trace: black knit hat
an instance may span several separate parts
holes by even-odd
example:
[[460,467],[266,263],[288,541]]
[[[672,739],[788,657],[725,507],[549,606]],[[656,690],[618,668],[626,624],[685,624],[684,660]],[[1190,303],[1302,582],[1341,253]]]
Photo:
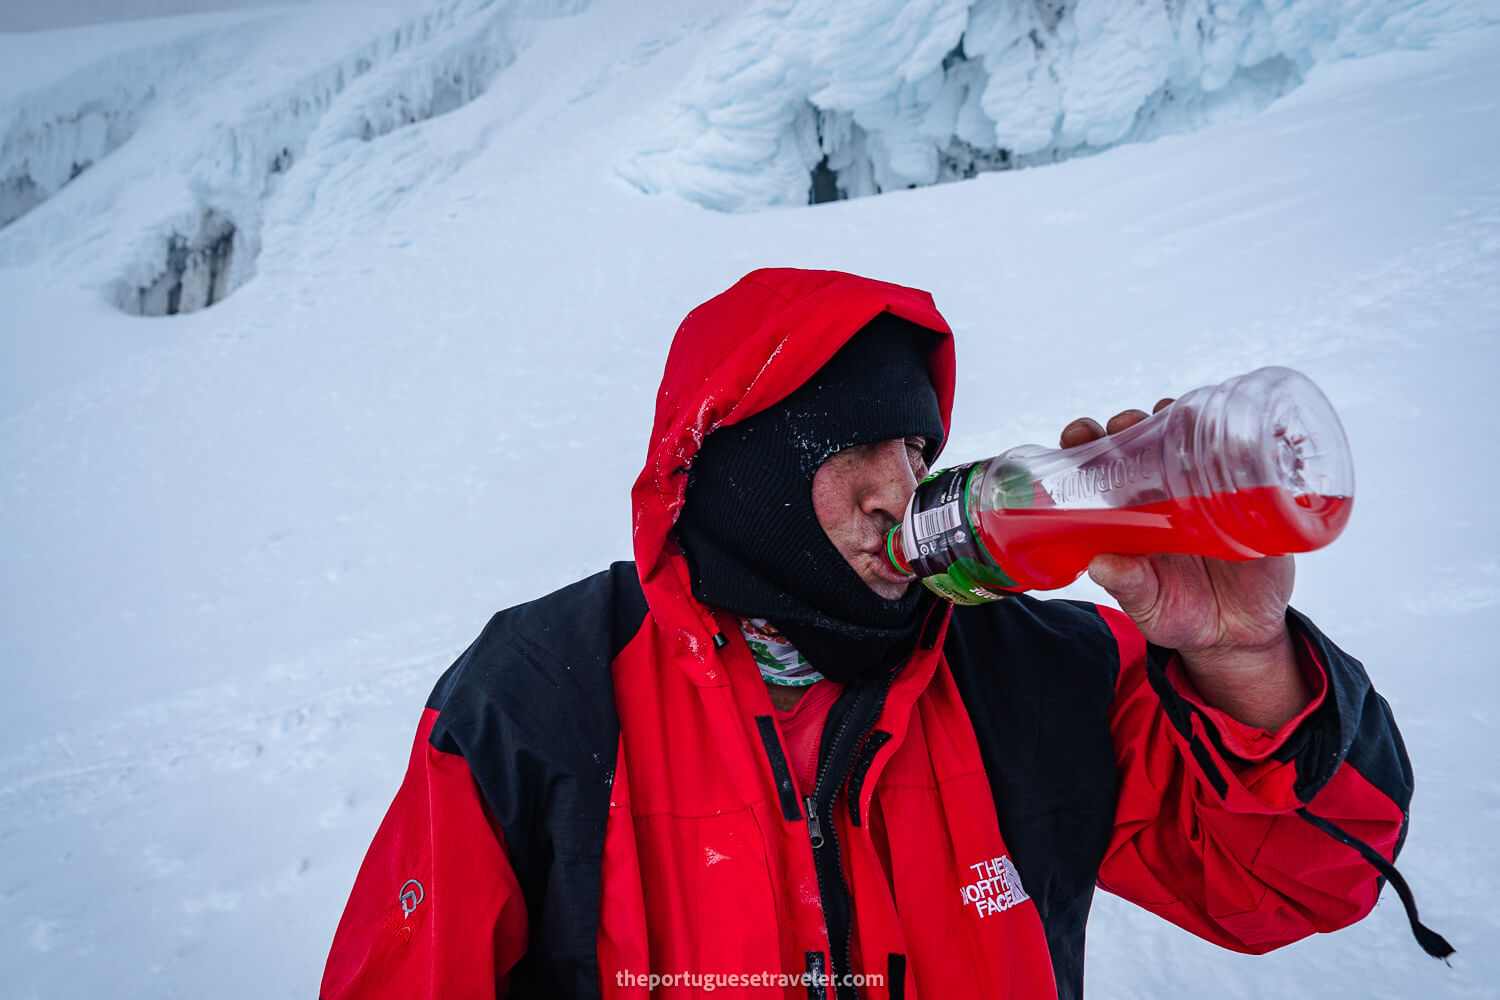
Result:
[[945,429],[925,361],[938,334],[885,312],[857,332],[820,370],[781,402],[745,420],[710,433],[691,464],[684,508],[677,523],[678,537],[690,564],[694,595],[703,602],[744,616],[769,618],[827,676],[845,681],[909,653],[915,634],[919,587],[894,602],[881,597],[850,567],[819,525],[812,503],[812,480],[819,466],[834,453],[851,446],[918,435],[928,439],[927,458],[935,456]]

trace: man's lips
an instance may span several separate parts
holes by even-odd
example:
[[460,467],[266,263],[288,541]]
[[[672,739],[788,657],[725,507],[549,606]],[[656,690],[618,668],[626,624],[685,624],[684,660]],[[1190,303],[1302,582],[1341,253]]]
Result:
[[881,579],[895,583],[906,583],[914,579],[911,575],[902,573],[891,564],[886,554],[883,543],[879,548],[872,550],[868,549],[864,550],[870,560],[875,572]]

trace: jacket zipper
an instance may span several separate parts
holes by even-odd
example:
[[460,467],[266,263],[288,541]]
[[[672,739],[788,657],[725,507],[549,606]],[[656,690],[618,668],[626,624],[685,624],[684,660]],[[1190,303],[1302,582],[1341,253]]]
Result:
[[[847,692],[833,708],[836,712],[844,705],[831,739],[824,739],[820,747],[820,762],[812,795],[805,797],[804,804],[830,949],[830,968],[838,1000],[857,1000],[858,994],[847,977],[852,973],[852,901],[842,863],[836,826],[831,820],[833,803],[855,761],[857,750],[880,718],[893,677],[888,674],[874,685],[860,685]],[[837,950],[834,941],[841,938],[842,948]],[[825,830],[822,820],[825,816],[830,820]]]
[[824,838],[822,833],[815,800],[812,796],[807,796],[804,801],[811,845],[815,850],[822,847],[824,843]]

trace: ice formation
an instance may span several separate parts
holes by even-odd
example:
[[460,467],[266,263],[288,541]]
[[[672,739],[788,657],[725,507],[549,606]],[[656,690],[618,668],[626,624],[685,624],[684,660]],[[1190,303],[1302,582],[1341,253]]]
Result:
[[[1494,382],[1500,289],[1500,32],[1462,29],[1430,47],[1329,64],[1346,47],[1420,44],[1435,16],[1428,2],[1398,13],[1372,0],[1292,95],[1241,121],[1045,168],[831,205],[728,215],[626,187],[611,168],[655,137],[652,115],[677,106],[696,61],[717,67],[753,0],[598,0],[576,16],[530,23],[563,5],[534,0],[507,26],[500,9],[435,0],[324,0],[261,11],[0,38],[0,141],[20,120],[62,120],[91,101],[125,109],[128,138],[0,231],[0,623],[9,714],[0,751],[4,997],[305,997],[315,988],[358,865],[407,766],[410,738],[433,684],[491,614],[631,556],[626,517],[670,337],[686,311],[754,267],[834,267],[929,289],[958,334],[959,388],[946,464],[1048,440],[1073,416],[1107,414],[1274,362],[1306,371],[1334,398],[1357,453],[1360,505],[1339,544],[1298,563],[1297,603],[1366,663],[1403,726],[1419,788],[1401,864],[1428,921],[1461,948],[1452,969],[1422,957],[1391,891],[1360,926],[1257,957],[1230,954],[1101,891],[1089,922],[1088,980],[1094,997],[1250,997],[1471,998],[1494,995],[1500,968],[1500,785],[1489,775],[1500,736],[1493,634],[1500,611],[1500,478],[1463,430],[1500,424]],[[767,94],[799,71],[769,64],[737,120],[724,102],[671,142],[782,135],[815,91],[798,82],[783,120]],[[763,181],[752,143],[662,176],[748,196]],[[186,309],[245,265],[256,275],[209,309],[146,321],[108,304],[117,280]],[[488,80],[428,99],[477,55],[485,29],[517,53]],[[967,39],[948,70],[983,88],[993,77]],[[1422,470],[1452,471],[1469,489],[1428,505]],[[952,29],[911,63],[917,80],[959,47]],[[984,107],[952,87],[958,135],[984,123]],[[822,153],[795,161],[789,201],[804,202]],[[888,8],[846,0],[849,45],[865,45],[858,12]],[[452,27],[415,40],[428,9],[453,10]],[[436,118],[393,127],[483,88],[476,98]],[[783,59],[831,60],[833,52],[777,48]],[[1086,580],[1064,597],[1100,600]],[[57,152],[58,179],[82,158]]]
[[[160,44],[113,54],[55,82],[0,103],[0,263],[22,263],[71,240],[100,245],[80,264],[124,311],[146,315],[174,314],[213,305],[253,276],[267,214],[315,198],[319,180],[362,144],[463,106],[482,94],[516,52],[508,36],[518,6],[489,0],[452,0],[380,22],[378,13],[338,24],[345,34],[364,39],[331,60],[323,46],[292,81],[266,94],[247,65],[244,24],[207,29]],[[118,150],[147,129],[174,151],[168,162],[132,163],[112,172],[102,168]],[[99,242],[79,231],[79,218],[110,212],[126,217]],[[96,203],[98,213],[79,212],[77,204],[47,216],[36,208],[63,193]],[[227,103],[225,94],[253,94],[249,103]]]
[[655,138],[619,166],[620,175],[645,193],[674,193],[709,208],[733,211],[852,197],[970,177],[978,172],[1045,163],[1201,126],[1222,116],[1252,113],[1299,85],[1308,69],[1321,60],[1400,46],[1421,46],[1435,36],[1496,18],[1481,3],[1384,0],[1361,4],[1322,0],[761,0],[703,57]]

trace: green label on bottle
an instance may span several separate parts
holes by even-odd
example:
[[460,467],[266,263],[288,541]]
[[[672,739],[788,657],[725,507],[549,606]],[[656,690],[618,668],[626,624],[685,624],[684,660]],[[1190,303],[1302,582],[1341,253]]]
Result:
[[911,561],[911,568],[928,588],[950,602],[963,605],[976,605],[1002,599],[1020,588],[985,552],[970,522],[967,499],[970,486],[983,469],[980,463],[969,463],[936,473],[918,485],[907,524],[916,555]]

